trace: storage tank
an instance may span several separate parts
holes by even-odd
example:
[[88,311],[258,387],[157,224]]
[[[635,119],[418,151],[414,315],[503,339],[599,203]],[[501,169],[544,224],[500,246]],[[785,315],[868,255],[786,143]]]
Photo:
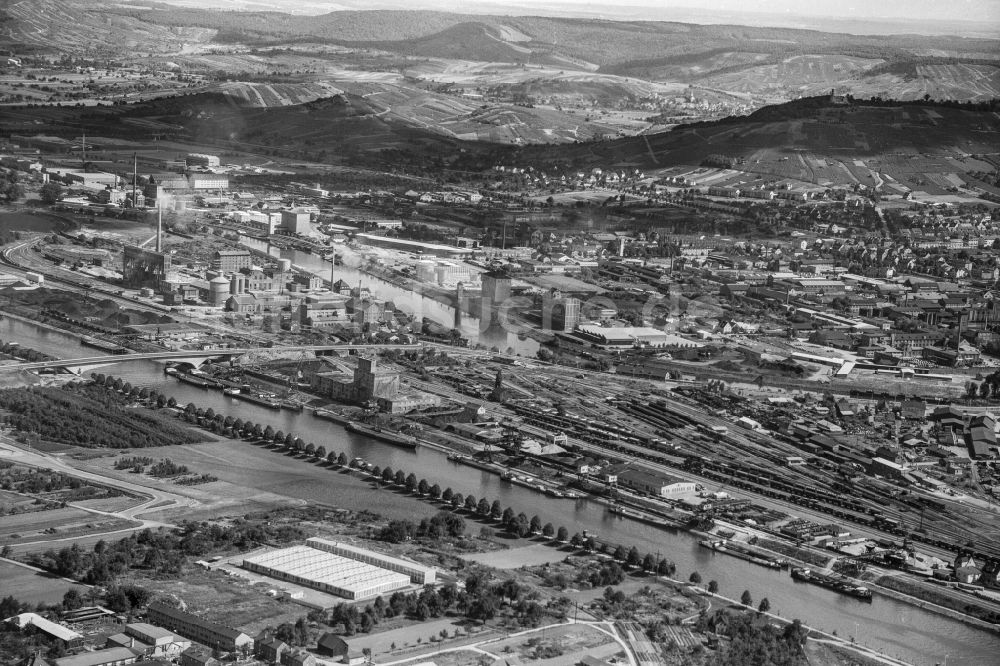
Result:
[[245,293],[245,277],[241,274],[237,273],[237,274],[232,275],[230,282],[230,295],[240,295]]
[[286,258],[278,259],[278,267],[280,272],[285,273],[290,272],[292,265],[291,260]]
[[230,287],[230,280],[223,276],[219,276],[209,281],[209,303],[214,306],[220,306],[225,304],[229,297]]

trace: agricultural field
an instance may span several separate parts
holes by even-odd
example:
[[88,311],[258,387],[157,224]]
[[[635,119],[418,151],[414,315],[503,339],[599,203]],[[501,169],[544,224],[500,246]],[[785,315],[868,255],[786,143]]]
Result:
[[239,103],[255,107],[265,107],[288,106],[310,102],[320,98],[332,96],[344,91],[327,83],[304,83],[300,84],[292,83],[283,84],[245,83],[226,83],[221,85],[221,91]]
[[138,522],[104,516],[88,512],[81,509],[68,507],[40,512],[0,516],[0,544],[13,546],[35,544],[34,550],[46,549],[45,543],[35,543],[54,541],[53,546],[59,541],[90,534],[116,531],[138,526]]
[[697,79],[699,84],[728,91],[746,93],[775,100],[784,100],[798,95],[809,96],[826,93],[835,88],[842,89],[848,86],[853,87],[863,71],[884,61],[844,56],[814,55],[803,55],[784,59],[777,63],[753,66],[716,74],[709,73],[707,77]]
[[35,498],[12,492],[4,491],[0,491],[0,516],[12,514],[22,514],[41,511],[45,510],[44,502]]
[[5,561],[0,561],[0,581],[3,581],[2,596],[10,595],[22,602],[34,605],[40,603],[51,604],[60,602],[64,594],[72,588],[84,593],[90,589],[86,586],[72,583],[46,573],[39,572]]

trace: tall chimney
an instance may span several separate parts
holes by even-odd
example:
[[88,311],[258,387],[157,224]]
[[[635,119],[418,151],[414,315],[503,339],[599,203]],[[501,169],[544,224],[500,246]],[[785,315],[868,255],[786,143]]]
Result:
[[136,190],[137,186],[137,154],[135,153],[133,154],[134,164],[133,172],[132,195],[132,207],[137,208]]
[[157,204],[158,214],[157,228],[156,239],[156,252],[162,252],[162,203],[158,201],[158,206]]

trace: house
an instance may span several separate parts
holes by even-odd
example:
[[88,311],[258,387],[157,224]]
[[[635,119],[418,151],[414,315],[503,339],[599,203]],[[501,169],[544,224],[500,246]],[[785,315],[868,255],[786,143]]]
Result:
[[305,650],[293,650],[289,649],[282,654],[281,661],[282,666],[316,666],[316,657]]
[[316,652],[321,656],[343,658],[348,654],[349,650],[347,643],[343,639],[331,632],[327,632],[321,636],[317,643]]
[[359,666],[368,662],[367,657],[361,650],[352,650],[342,658],[341,663],[351,666]]
[[257,659],[270,664],[276,664],[280,663],[285,652],[290,649],[288,645],[279,639],[271,637],[255,640],[254,655]]
[[191,641],[182,638],[165,629],[146,623],[132,623],[125,626],[124,634],[152,648],[147,654],[154,656],[176,656],[191,646]]
[[181,653],[179,661],[179,666],[220,666],[221,662],[212,656],[212,651],[204,646],[198,645],[194,645]]
[[975,583],[980,579],[982,572],[978,567],[972,566],[964,566],[955,568],[955,579],[960,583],[971,584]]

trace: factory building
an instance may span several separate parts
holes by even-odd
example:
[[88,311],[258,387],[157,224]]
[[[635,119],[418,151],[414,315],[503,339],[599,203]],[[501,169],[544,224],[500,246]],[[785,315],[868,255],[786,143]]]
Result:
[[306,212],[301,209],[294,209],[290,210],[285,210],[281,211],[281,219],[280,228],[285,231],[297,234],[307,234],[310,230],[310,213]]
[[417,563],[377,552],[360,548],[346,544],[315,537],[307,540],[307,546],[317,549],[407,575],[412,583],[420,585],[427,585],[436,583],[436,570],[432,567],[423,566]]
[[166,279],[171,267],[171,258],[169,254],[147,250],[136,246],[125,246],[123,256],[123,266],[122,273],[124,286],[134,289],[147,288],[158,289],[161,282]]
[[218,156],[199,153],[189,153],[185,159],[185,163],[188,168],[195,167],[204,167],[211,168],[220,166],[220,159]]
[[212,269],[224,273],[231,273],[251,268],[252,264],[252,256],[249,250],[219,250],[214,253],[212,263]]
[[411,576],[354,558],[309,545],[300,545],[268,552],[244,559],[242,566],[248,570],[280,580],[286,581],[352,600],[371,598],[411,586]]
[[228,176],[216,174],[191,174],[188,178],[188,185],[190,189],[197,190],[229,190],[229,180]]
[[566,296],[554,289],[544,295],[542,312],[543,322],[543,329],[565,332],[572,332],[580,321],[581,301],[574,297]]

